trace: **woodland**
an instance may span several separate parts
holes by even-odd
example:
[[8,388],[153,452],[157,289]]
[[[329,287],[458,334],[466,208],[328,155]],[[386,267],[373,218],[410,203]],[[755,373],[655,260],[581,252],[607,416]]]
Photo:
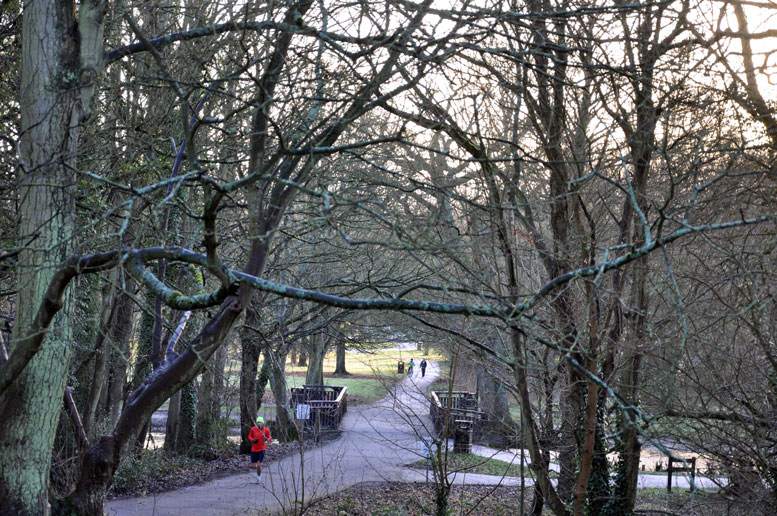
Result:
[[[324,353],[400,336],[466,359],[477,370],[477,389],[497,433],[522,444],[533,461],[535,514],[604,516],[634,514],[640,451],[657,427],[690,450],[710,457],[731,481],[727,496],[751,502],[766,514],[777,514],[777,292],[775,288],[777,114],[775,110],[777,7],[773,0],[449,0],[306,0],[266,1],[172,0],[2,0],[0,15],[0,515],[100,515],[119,464],[142,450],[154,411],[169,402],[167,453],[207,455],[221,435],[226,374],[238,375],[242,446],[266,387],[276,400],[277,438],[295,439],[286,383],[286,357],[305,352],[309,383],[319,383]],[[508,399],[520,405],[520,419],[509,416]],[[557,479],[548,466],[552,451],[560,467]]]

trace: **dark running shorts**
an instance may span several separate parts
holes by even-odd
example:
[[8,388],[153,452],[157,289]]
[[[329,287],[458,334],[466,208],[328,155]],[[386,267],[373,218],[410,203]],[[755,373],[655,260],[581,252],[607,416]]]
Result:
[[264,458],[266,449],[258,452],[251,451],[250,458],[250,462],[253,464],[257,462],[263,463]]

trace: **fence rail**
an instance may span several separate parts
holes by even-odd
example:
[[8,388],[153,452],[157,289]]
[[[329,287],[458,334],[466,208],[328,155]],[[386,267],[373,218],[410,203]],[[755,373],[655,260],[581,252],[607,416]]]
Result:
[[291,389],[290,403],[292,411],[296,413],[299,405],[307,405],[309,409],[308,416],[304,424],[306,429],[322,430],[338,428],[347,409],[347,388],[343,386],[309,385],[304,385],[300,387]]
[[446,411],[448,415],[448,423],[447,434],[453,436],[459,426],[469,426],[473,432],[478,432],[487,418],[486,414],[478,410],[478,402],[476,393],[457,391],[452,392],[444,391],[433,391],[431,395],[430,408],[430,415],[432,419],[435,431],[439,435],[443,434],[445,429]]

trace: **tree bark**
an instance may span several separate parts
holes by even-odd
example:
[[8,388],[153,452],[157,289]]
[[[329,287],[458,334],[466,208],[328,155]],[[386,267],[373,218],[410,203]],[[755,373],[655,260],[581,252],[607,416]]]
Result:
[[179,421],[178,430],[174,438],[175,444],[174,448],[177,454],[187,454],[194,441],[196,416],[196,410],[197,400],[195,395],[196,389],[193,382],[187,384],[179,391],[180,395]]
[[[323,363],[326,352],[326,336],[323,332],[311,334],[308,338],[308,366],[305,380],[305,384],[310,385],[323,385],[324,381],[323,376]],[[277,369],[273,369],[274,374]]]
[[[81,119],[87,114],[91,85],[86,81],[78,88],[83,66],[97,65],[102,57],[102,19],[104,7],[98,1],[84,7],[80,32],[72,2],[41,0],[25,3],[22,22],[21,85],[20,101],[21,121],[19,148],[22,173],[19,190],[19,235],[26,245],[18,257],[17,282],[17,309],[14,324],[14,341],[26,337],[51,280],[73,248],[75,161]],[[56,432],[67,375],[71,335],[69,294],[61,300],[64,308],[54,317],[39,350],[0,398],[0,411],[5,417],[0,429],[0,514],[47,515],[50,510],[48,502],[48,481],[52,446]],[[94,45],[94,28],[99,29],[99,45]],[[13,342],[9,353],[15,352]]]
[[349,375],[349,374],[346,368],[346,345],[344,339],[339,339],[337,343],[336,352],[336,365],[334,373],[336,375]]
[[271,371],[270,380],[271,387],[276,403],[276,421],[278,437],[281,441],[287,442],[296,438],[296,428],[293,423],[293,419],[289,407],[285,368],[287,353],[286,351],[274,352],[270,350],[270,367]]
[[98,416],[99,404],[104,387],[106,375],[106,357],[108,353],[105,350],[108,330],[116,302],[115,279],[116,274],[111,274],[103,291],[102,307],[99,318],[98,332],[95,341],[95,355],[94,366],[90,380],[90,386],[89,395],[84,406],[82,421],[85,433],[90,438],[94,438],[94,429]]
[[126,357],[129,356],[130,342],[133,335],[135,304],[134,298],[137,291],[137,283],[130,277],[122,278],[125,289],[118,294],[114,315],[110,330],[110,341],[112,345],[109,355],[105,404],[103,413],[107,420],[107,426],[111,428],[116,425],[123,403],[127,377],[127,364]]
[[257,404],[256,397],[256,383],[258,363],[260,348],[255,332],[251,327],[255,327],[258,321],[258,315],[253,307],[249,307],[246,311],[246,323],[244,328],[240,331],[241,351],[240,394],[240,402],[241,440],[240,449],[241,453],[249,453],[252,444],[248,441],[248,434],[255,421]]
[[164,447],[165,451],[171,454],[179,453],[177,447],[180,423],[181,401],[181,391],[177,391],[170,399],[168,403],[168,409],[165,430],[165,436]]
[[196,423],[196,442],[202,446],[209,447],[213,440],[214,436],[214,427],[216,422],[220,416],[220,410],[217,406],[218,393],[215,387],[219,355],[228,346],[224,345],[219,350],[208,362],[205,367],[204,371],[200,378],[197,400]]
[[479,397],[479,409],[489,415],[484,437],[487,442],[493,445],[505,445],[509,436],[515,435],[515,424],[509,412],[506,391],[500,380],[491,372],[499,370],[499,364],[494,360],[489,360],[485,363],[478,363],[477,370],[477,390]]

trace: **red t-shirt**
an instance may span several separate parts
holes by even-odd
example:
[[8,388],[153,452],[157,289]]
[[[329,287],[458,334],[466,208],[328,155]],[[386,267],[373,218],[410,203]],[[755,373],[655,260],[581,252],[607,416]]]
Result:
[[[253,426],[249,433],[248,438],[252,443],[251,452],[257,452],[266,450],[267,446],[267,442],[271,441],[271,435],[269,430],[266,426],[260,431],[257,426]],[[258,439],[258,442],[254,443],[253,441]]]

